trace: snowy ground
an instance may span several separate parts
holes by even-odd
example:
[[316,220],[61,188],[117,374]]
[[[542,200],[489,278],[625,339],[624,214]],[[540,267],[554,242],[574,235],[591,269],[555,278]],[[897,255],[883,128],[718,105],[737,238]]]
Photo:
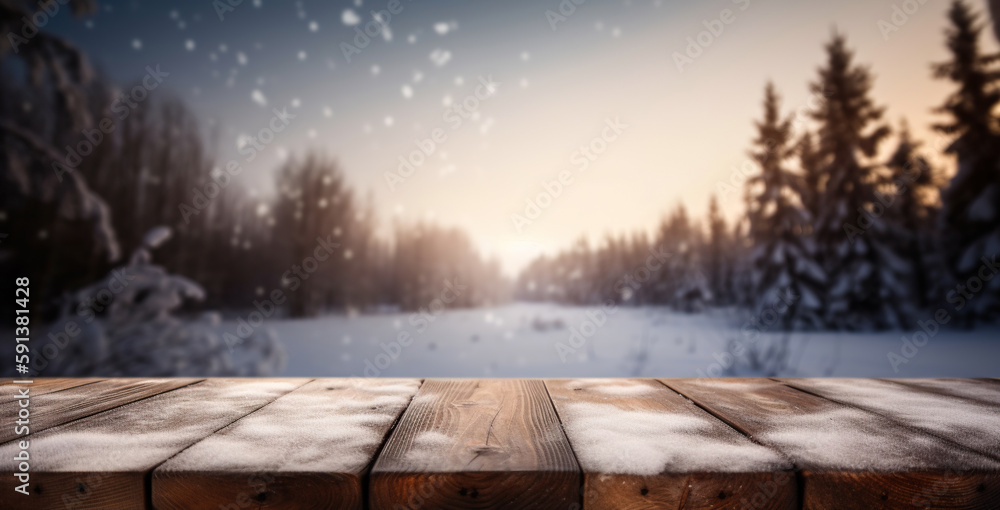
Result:
[[[735,375],[758,376],[773,375],[769,370],[754,369],[741,362],[734,366],[731,340],[750,340],[741,331],[747,319],[734,310],[715,310],[702,314],[687,315],[656,307],[620,308],[601,321],[599,308],[568,307],[555,305],[517,303],[488,309],[445,311],[431,321],[404,313],[350,317],[334,316],[308,320],[269,320],[266,325],[276,332],[289,353],[285,376],[574,377],[695,377]],[[794,333],[788,338],[788,354],[778,376],[916,377],[959,377],[1000,376],[1000,327],[994,326],[971,331],[943,330],[904,349],[903,337],[912,340],[915,331],[868,333]],[[785,334],[765,332],[756,343],[763,347],[778,342]],[[413,340],[404,346],[395,341],[404,331]],[[235,323],[224,323],[225,328],[235,332]],[[890,353],[895,353],[896,371],[890,362]],[[427,327],[420,333],[417,326],[426,321]],[[572,340],[573,330],[582,333]]]

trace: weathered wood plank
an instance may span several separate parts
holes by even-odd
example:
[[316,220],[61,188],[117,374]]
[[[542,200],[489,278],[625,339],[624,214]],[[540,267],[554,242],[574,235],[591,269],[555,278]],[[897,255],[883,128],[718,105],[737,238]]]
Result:
[[15,478],[8,475],[16,470],[15,455],[20,449],[17,441],[0,445],[0,471],[9,474],[0,478],[0,490],[4,495],[4,509],[70,508],[121,509],[143,508],[149,500],[147,481],[152,468],[199,440],[307,382],[299,380],[212,379],[112,409],[30,436],[29,452],[31,457],[31,496],[23,496],[14,492]]
[[646,509],[669,508],[684,509],[731,508],[792,509],[797,507],[796,485],[791,463],[776,451],[757,444],[655,380],[606,380],[582,379],[578,380],[547,380],[546,385],[584,473],[583,509]]
[[826,398],[872,412],[913,428],[922,430],[1000,460],[1000,406],[937,394],[908,386],[872,379],[789,379],[781,381],[790,386],[822,396]]
[[273,509],[361,509],[363,505],[363,478],[390,428],[406,407],[420,385],[419,379],[320,379],[290,392],[185,450],[154,470],[152,480],[152,501],[155,508],[185,510],[258,507]]
[[986,457],[896,423],[882,416],[802,392],[778,382],[767,380],[743,380],[671,379],[664,382],[722,419],[767,445],[775,447],[790,457],[802,473],[803,507],[811,509],[994,508],[1000,505],[1000,464]]
[[942,378],[940,379],[886,379],[889,381],[937,394],[952,397],[959,397],[977,401],[989,405],[1000,406],[1000,385],[995,381],[984,379],[958,379]]
[[2,388],[2,395],[7,395],[11,387],[24,386],[28,386],[31,390],[32,396],[42,395],[50,393],[93,383],[103,379],[97,378],[26,378],[33,383],[26,385],[13,385],[14,378],[0,379],[0,388]]
[[376,509],[395,509],[397,505],[440,509],[463,508],[493,508],[536,509],[567,508],[579,503],[580,471],[542,382],[537,380],[488,379],[484,380],[427,380],[403,415],[375,463],[370,476],[370,506]]
[[[200,379],[186,378],[188,379],[109,379],[40,395],[29,392],[30,429],[32,434],[36,434],[46,429],[168,391],[195,383]],[[19,410],[18,406],[4,406],[0,411],[0,423],[13,423]],[[0,428],[0,444],[17,438],[13,427]]]

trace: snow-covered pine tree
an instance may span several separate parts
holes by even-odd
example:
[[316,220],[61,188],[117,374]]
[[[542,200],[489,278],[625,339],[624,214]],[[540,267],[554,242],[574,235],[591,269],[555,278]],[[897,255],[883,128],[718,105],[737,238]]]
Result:
[[[219,317],[215,314],[207,314],[199,321],[183,321],[174,314],[187,300],[202,300],[205,294],[199,285],[183,277],[171,274],[151,261],[151,250],[165,242],[172,234],[168,227],[159,227],[150,231],[139,248],[135,250],[127,264],[112,271],[103,279],[77,292],[64,302],[61,316],[52,327],[53,332],[69,331],[68,324],[72,322],[80,333],[69,340],[41,371],[44,376],[155,377],[172,376],[256,376],[273,375],[282,369],[286,359],[284,351],[271,332],[261,325],[242,337],[219,331]],[[109,291],[112,295],[109,303],[104,297]]]
[[934,200],[939,187],[935,173],[927,159],[918,154],[919,142],[913,140],[905,121],[901,128],[897,147],[885,165],[889,170],[886,186],[895,197],[892,206],[888,208],[886,216],[894,242],[898,244],[899,254],[909,261],[913,276],[908,280],[915,305],[922,310],[927,308],[934,299],[941,299],[934,285],[943,276],[939,270],[940,265],[935,248],[934,227],[938,210]]
[[815,248],[811,239],[803,235],[804,226],[809,224],[811,218],[802,205],[796,191],[800,188],[799,177],[785,168],[785,162],[795,154],[790,119],[781,117],[779,96],[770,82],[765,89],[763,120],[756,122],[757,135],[753,142],[755,147],[750,154],[760,167],[761,173],[748,179],[747,185],[751,194],[750,208],[748,212],[750,237],[754,244],[749,258],[751,277],[750,284],[757,314],[768,308],[784,309],[784,305],[778,306],[780,301],[787,303],[787,309],[782,316],[781,323],[785,329],[804,327],[818,328],[823,325],[822,294],[825,276],[815,257]]
[[990,9],[993,20],[993,24],[994,32],[998,41],[1000,41],[1000,0],[989,0]]
[[815,219],[815,236],[828,280],[825,302],[828,322],[835,327],[852,330],[903,326],[909,318],[905,281],[912,269],[895,251],[896,247],[888,239],[884,217],[885,204],[876,193],[879,179],[873,158],[880,142],[890,133],[887,126],[870,127],[881,120],[883,109],[874,105],[869,95],[872,87],[872,76],[867,68],[853,63],[853,53],[847,47],[843,36],[836,33],[826,47],[828,60],[810,89],[818,96],[823,96],[822,105],[811,115],[818,124],[818,152],[825,181],[819,216]]
[[695,312],[703,310],[712,300],[712,294],[697,255],[700,240],[696,228],[691,222],[685,208],[681,204],[661,225],[658,242],[669,256],[657,276],[656,289],[657,301],[668,305],[677,310],[687,312]]
[[[935,66],[935,77],[947,79],[959,87],[938,110],[951,118],[947,122],[935,125],[937,131],[956,138],[946,151],[957,158],[958,167],[954,178],[942,193],[942,209],[940,214],[941,242],[945,260],[955,284],[966,285],[983,263],[982,259],[1000,255],[1000,129],[995,111],[1000,100],[998,56],[982,54],[979,45],[979,37],[982,27],[968,5],[961,1],[954,1],[949,12],[951,26],[947,33],[947,45],[952,57],[951,61]],[[969,306],[963,306],[959,313],[966,323],[996,314],[1000,308],[1000,278],[994,278],[984,284],[977,296],[970,296]]]
[[[798,192],[803,206],[813,219],[818,218],[820,214],[820,207],[824,182],[821,166],[821,159],[816,148],[813,135],[807,132],[801,136],[797,144],[797,152],[801,173],[800,188]],[[807,230],[811,233],[813,225],[809,224]]]
[[706,252],[706,270],[710,288],[716,305],[729,305],[735,301],[732,286],[733,254],[731,237],[726,223],[720,212],[717,198],[713,195],[710,200],[707,220],[708,224],[708,237],[705,248]]

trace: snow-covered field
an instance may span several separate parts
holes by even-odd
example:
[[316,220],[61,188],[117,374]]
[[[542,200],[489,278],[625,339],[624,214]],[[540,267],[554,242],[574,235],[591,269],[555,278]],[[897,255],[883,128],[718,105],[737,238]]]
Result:
[[[959,377],[1000,376],[1000,327],[992,326],[970,331],[943,329],[928,337],[911,330],[873,333],[763,333],[756,342],[743,332],[749,318],[734,310],[714,310],[701,314],[686,315],[658,307],[620,308],[609,314],[595,308],[517,303],[493,308],[445,311],[437,315],[396,314],[328,317],[305,320],[270,320],[265,324],[274,330],[287,349],[288,361],[284,376],[574,377],[692,377],[746,375],[889,377]],[[756,343],[761,349],[777,344],[787,336],[787,356],[781,357],[776,370],[749,367],[732,341],[743,341],[746,346]],[[235,332],[235,323],[223,323],[225,328]],[[904,348],[903,337],[915,341]],[[890,360],[890,353],[894,353],[895,369]]]

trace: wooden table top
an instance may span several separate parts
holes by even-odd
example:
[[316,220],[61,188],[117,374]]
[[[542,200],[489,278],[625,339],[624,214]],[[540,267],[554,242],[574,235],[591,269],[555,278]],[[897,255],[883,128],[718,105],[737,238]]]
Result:
[[[36,379],[30,384],[0,380],[0,508],[191,509],[627,509],[847,509],[900,508],[1000,509],[1000,379],[424,379]],[[15,428],[26,399],[30,435],[19,435]],[[24,445],[28,456],[29,486],[13,475],[22,467]]]

